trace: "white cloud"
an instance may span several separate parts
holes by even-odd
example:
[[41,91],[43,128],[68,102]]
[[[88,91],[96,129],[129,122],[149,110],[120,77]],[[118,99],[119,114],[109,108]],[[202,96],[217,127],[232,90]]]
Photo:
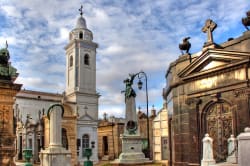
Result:
[[21,18],[21,14],[19,10],[17,10],[15,6],[7,5],[5,5],[0,8],[5,12],[7,16],[17,18]]
[[105,49],[100,51],[100,54],[112,56],[113,55],[114,56],[120,54],[124,51],[126,50],[121,46],[117,44],[113,44],[115,45],[111,45],[106,48]]

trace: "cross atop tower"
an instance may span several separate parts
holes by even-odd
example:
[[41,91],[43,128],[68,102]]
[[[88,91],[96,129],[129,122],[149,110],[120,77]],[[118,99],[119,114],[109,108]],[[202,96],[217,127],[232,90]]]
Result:
[[81,5],[80,9],[79,9],[81,17],[82,17],[83,13],[83,6]]
[[213,35],[212,33],[217,26],[218,25],[214,22],[212,21],[214,20],[209,19],[207,20],[206,21],[206,22],[203,28],[202,27],[202,31],[205,33],[207,33],[207,35],[208,39],[205,45],[208,45],[213,43]]

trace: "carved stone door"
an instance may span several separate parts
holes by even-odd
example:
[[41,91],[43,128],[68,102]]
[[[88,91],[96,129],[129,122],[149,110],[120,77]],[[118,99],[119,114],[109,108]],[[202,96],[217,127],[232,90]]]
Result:
[[206,128],[207,132],[212,139],[213,137],[213,151],[216,162],[221,162],[226,160],[227,154],[227,140],[230,136],[232,134],[233,128],[232,123],[233,121],[232,116],[232,112],[230,108],[230,105],[224,102],[217,102],[219,103],[215,103],[209,107],[206,113]]

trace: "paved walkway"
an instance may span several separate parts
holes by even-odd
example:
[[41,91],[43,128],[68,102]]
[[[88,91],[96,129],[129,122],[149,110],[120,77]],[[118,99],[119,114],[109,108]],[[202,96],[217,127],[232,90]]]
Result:
[[16,164],[16,166],[24,166],[24,163],[19,162],[15,162]]
[[[26,164],[23,162],[17,162],[16,160],[15,164],[16,162],[16,166],[24,166]],[[39,166],[41,165],[35,164],[32,165],[35,166]]]
[[[98,163],[93,165],[96,166],[100,166],[107,165],[108,166],[110,162],[111,161],[101,161]],[[145,164],[145,166],[165,166],[167,165],[159,164]],[[16,164],[16,166],[24,166],[25,165],[24,162],[15,162]],[[33,166],[39,166],[41,165],[33,164]]]

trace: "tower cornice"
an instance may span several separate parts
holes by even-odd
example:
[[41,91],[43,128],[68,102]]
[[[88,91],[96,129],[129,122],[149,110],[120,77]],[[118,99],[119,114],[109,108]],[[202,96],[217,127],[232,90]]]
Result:
[[76,45],[76,47],[80,47],[78,46],[79,44],[84,48],[94,48],[94,49],[98,48],[98,44],[94,42],[90,42],[85,40],[75,39],[71,41],[63,48],[66,50],[71,47],[71,46]]

